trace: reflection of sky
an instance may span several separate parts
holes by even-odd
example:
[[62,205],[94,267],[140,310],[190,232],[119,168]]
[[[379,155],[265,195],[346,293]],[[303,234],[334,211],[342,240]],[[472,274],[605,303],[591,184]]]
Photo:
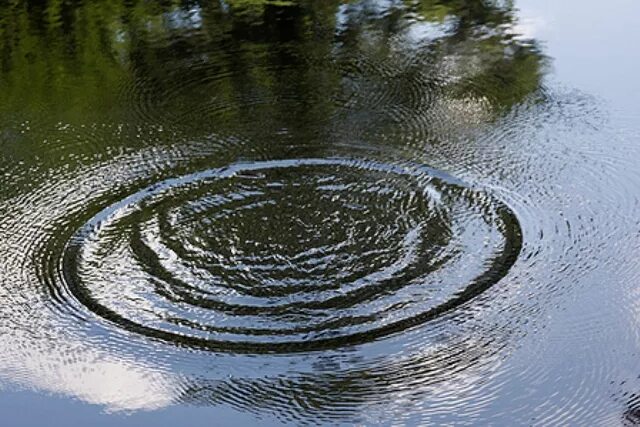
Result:
[[173,29],[199,29],[202,25],[202,17],[200,7],[195,6],[189,10],[177,9],[172,12],[165,15],[167,27]]
[[406,31],[406,41],[412,45],[418,47],[427,43],[434,42],[434,41],[447,35],[453,28],[453,21],[446,21],[443,23],[424,21],[418,21],[409,26]]
[[[454,21],[453,17],[442,22],[435,22],[423,20],[418,14],[414,18],[406,21],[404,31],[400,32],[401,38],[402,49],[418,49],[426,44],[435,42],[436,40],[446,36],[454,29]],[[384,16],[399,8],[406,8],[406,4],[398,0],[364,0],[356,2],[343,4],[339,6],[335,16],[336,22],[336,32],[339,33],[347,30],[350,19],[357,19],[365,15]]]
[[346,3],[340,5],[336,14],[336,31],[338,32],[345,31],[351,15],[359,16],[366,15],[382,16],[397,8],[405,6],[401,0],[361,0],[356,2]]
[[604,98],[615,107],[623,109],[632,109],[635,116],[640,112],[637,101],[640,94],[640,80],[637,76],[640,68],[640,55],[638,49],[640,22],[640,0],[612,0],[604,4],[593,2],[569,2],[550,0],[522,0],[517,2],[522,30],[545,42],[545,52],[553,58],[554,77],[577,88]]
[[[170,375],[153,368],[98,351],[88,351],[86,347],[75,349],[75,357],[69,357],[69,349],[59,350],[52,345],[43,350],[32,345],[33,338],[30,334],[22,335],[17,331],[10,335],[5,333],[0,340],[0,345],[5,352],[0,372],[0,378],[4,377],[23,386],[72,396],[88,403],[102,405],[110,411],[154,409],[166,406],[172,402],[174,392]],[[32,349],[7,358],[5,353],[10,353],[9,348],[30,348]]]
[[537,38],[544,29],[547,24],[542,18],[534,16],[528,16],[521,14],[510,32],[512,33],[514,38],[520,40],[531,40]]

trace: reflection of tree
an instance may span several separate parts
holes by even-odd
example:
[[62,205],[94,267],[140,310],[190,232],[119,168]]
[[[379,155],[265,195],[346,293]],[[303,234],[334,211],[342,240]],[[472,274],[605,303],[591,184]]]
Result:
[[[371,64],[398,61],[403,56],[416,55],[424,60],[401,67],[399,62],[393,74],[376,76],[376,68],[357,70],[359,79],[402,78],[414,72],[441,74],[448,80],[448,93],[460,97],[487,97],[497,108],[505,108],[520,101],[539,86],[543,61],[534,44],[517,42],[509,32],[515,20],[511,6],[498,7],[487,1],[399,1],[384,7],[372,0],[346,3],[338,2],[231,0],[224,2],[186,1],[181,3],[123,2],[100,1],[78,4],[60,0],[15,2],[0,14],[1,60],[0,90],[5,108],[44,107],[81,116],[89,111],[104,112],[131,107],[119,104],[122,87],[134,81],[160,107],[179,109],[187,103],[195,108],[213,93],[232,111],[242,114],[247,95],[280,100],[284,103],[271,102],[270,116],[288,117],[294,112],[293,122],[305,115],[307,120],[320,120],[335,107],[328,102],[344,93],[344,78],[358,59]],[[422,31],[429,26],[440,35],[408,43],[410,32]],[[296,105],[285,102],[296,99]]]
[[[248,379],[231,377],[220,380],[201,378],[186,380],[181,384],[182,393],[178,401],[196,405],[232,404],[242,410],[257,413],[271,413],[287,419],[331,420],[335,423],[354,422],[362,423],[362,407],[383,407],[385,411],[402,410],[402,402],[394,402],[398,395],[421,401],[436,396],[440,389],[461,390],[460,396],[452,396],[452,400],[463,397],[462,391],[480,379],[475,373],[483,369],[485,361],[496,355],[487,354],[487,347],[501,332],[483,330],[484,336],[472,337],[473,333],[458,342],[449,342],[438,351],[417,352],[406,357],[398,355],[392,362],[376,366],[360,367],[345,370],[330,357],[319,357],[314,372]],[[336,360],[349,355],[334,355]]]

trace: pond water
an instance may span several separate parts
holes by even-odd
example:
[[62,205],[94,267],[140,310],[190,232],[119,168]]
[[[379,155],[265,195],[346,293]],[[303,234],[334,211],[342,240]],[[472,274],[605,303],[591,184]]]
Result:
[[238,0],[216,1],[30,1],[10,2],[0,10],[0,402],[3,425],[56,425],[375,424],[633,425],[640,422],[640,167],[640,84],[635,74],[640,64],[640,3],[633,0],[598,2],[415,0],[301,1]]

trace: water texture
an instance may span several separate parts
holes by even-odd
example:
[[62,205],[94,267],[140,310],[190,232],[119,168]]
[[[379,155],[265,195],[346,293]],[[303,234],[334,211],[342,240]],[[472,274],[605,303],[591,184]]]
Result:
[[[62,409],[70,401],[90,405],[90,421],[160,425],[177,412],[192,425],[207,425],[214,416],[226,423],[429,424],[635,424],[640,413],[637,314],[640,184],[637,116],[621,114],[601,98],[553,78],[554,59],[528,29],[512,1],[295,1],[73,2],[51,1],[9,2],[0,12],[0,367],[1,400],[27,389],[27,405],[45,397]],[[9,412],[11,426],[30,419]]]

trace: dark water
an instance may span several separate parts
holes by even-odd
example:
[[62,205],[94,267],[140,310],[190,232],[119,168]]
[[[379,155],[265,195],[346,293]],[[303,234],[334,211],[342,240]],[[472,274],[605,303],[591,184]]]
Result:
[[373,424],[631,425],[640,422],[639,262],[640,246],[640,88],[635,77],[640,6],[633,1],[615,0],[604,15],[599,2],[419,1],[106,1],[36,1],[9,2],[0,9],[0,402],[3,425],[58,425]]

